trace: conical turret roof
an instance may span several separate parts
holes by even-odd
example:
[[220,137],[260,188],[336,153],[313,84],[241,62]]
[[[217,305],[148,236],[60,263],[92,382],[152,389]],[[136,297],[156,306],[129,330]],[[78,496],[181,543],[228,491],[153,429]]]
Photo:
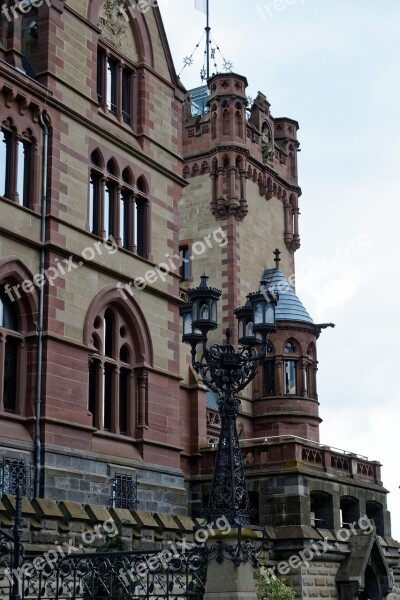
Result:
[[264,270],[262,278],[262,283],[266,288],[279,294],[279,300],[276,309],[276,321],[295,321],[312,324],[314,322],[284,275],[279,269],[274,268]]

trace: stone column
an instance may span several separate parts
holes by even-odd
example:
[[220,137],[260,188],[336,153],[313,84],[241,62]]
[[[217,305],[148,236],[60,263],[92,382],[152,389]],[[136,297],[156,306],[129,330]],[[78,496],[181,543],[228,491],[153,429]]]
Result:
[[[222,559],[216,554],[215,549],[216,544],[220,543],[223,547],[229,545],[233,547],[237,544],[238,536],[238,529],[232,529],[229,533],[225,535],[218,531],[208,539],[207,546],[211,552],[208,565],[206,586],[204,600],[256,600],[256,580],[254,574],[254,568],[251,560],[247,560],[236,566],[230,558],[223,557]],[[256,533],[251,530],[242,529],[241,534],[243,541],[250,541],[257,544],[261,542]]]

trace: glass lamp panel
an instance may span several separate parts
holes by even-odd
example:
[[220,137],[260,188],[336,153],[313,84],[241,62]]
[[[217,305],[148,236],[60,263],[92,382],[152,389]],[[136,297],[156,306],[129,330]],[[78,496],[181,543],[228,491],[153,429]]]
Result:
[[254,323],[257,324],[262,324],[263,322],[263,312],[261,303],[257,303],[254,308]]
[[246,325],[246,337],[253,337],[254,333],[253,332],[253,321],[248,321]]
[[201,305],[200,310],[199,320],[209,320],[209,307],[207,302],[203,302]]
[[186,314],[184,318],[184,334],[188,334],[192,333],[192,318],[191,314]]
[[216,323],[217,319],[217,304],[215,300],[212,300],[211,303],[211,320],[215,321]]
[[265,322],[270,325],[273,325],[275,322],[275,311],[274,307],[271,303],[267,303],[266,306],[266,318]]

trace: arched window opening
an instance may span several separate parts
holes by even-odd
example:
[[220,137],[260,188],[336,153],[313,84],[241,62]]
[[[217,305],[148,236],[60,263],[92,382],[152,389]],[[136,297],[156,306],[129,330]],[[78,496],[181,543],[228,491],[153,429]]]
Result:
[[88,386],[88,407],[93,416],[93,426],[100,430],[133,437],[135,430],[134,416],[135,412],[135,402],[139,403],[145,399],[137,395],[137,383],[134,374],[134,336],[123,313],[113,305],[109,305],[94,319],[93,326],[92,343],[100,337],[102,341],[102,349],[95,346],[96,352],[92,354],[89,363]]
[[11,188],[10,184],[11,166],[11,144],[12,140],[11,133],[7,131],[1,130],[0,133],[0,195],[7,198],[11,199]]
[[349,528],[353,525],[356,526],[358,522],[360,517],[360,513],[359,502],[356,498],[348,497],[342,497],[340,500],[340,522],[342,528]]
[[322,529],[334,529],[333,506],[333,500],[331,495],[321,492],[311,492],[310,497],[310,512],[311,526]]
[[374,525],[376,529],[377,534],[381,536],[385,536],[384,517],[383,505],[375,501],[366,501],[366,514],[368,518]]

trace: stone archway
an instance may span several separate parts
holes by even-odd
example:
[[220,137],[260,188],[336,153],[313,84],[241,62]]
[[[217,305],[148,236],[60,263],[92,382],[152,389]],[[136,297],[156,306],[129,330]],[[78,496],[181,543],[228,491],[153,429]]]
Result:
[[352,538],[349,543],[350,554],[341,564],[336,577],[336,582],[338,586],[340,600],[384,600],[392,589],[393,583],[389,568],[375,532],[366,535],[360,531],[358,535]]

